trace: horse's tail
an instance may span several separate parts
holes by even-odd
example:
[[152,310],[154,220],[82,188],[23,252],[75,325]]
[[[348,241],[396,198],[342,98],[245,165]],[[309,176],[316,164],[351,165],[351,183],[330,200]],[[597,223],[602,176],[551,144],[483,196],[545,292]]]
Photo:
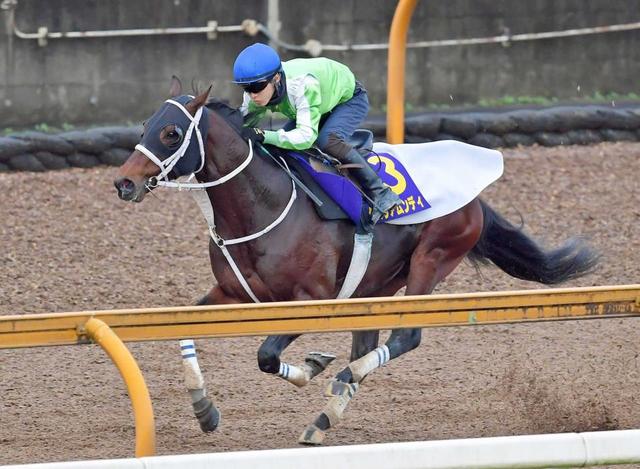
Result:
[[506,220],[486,203],[480,199],[484,218],[484,224],[480,239],[473,249],[469,252],[469,258],[474,262],[486,263],[490,260],[503,271],[516,278],[547,284],[556,284],[585,275],[595,268],[599,260],[599,255],[588,246],[582,238],[571,238],[558,248],[547,250],[523,232],[522,227],[516,227]]

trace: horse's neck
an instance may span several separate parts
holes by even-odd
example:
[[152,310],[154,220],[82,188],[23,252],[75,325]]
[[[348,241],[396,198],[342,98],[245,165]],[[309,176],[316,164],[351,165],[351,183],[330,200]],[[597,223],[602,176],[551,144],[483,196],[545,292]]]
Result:
[[[251,163],[241,172],[230,180],[218,186],[214,186],[208,190],[209,197],[214,208],[216,224],[222,236],[226,238],[242,237],[258,231],[278,217],[284,208],[291,194],[291,182],[284,173],[257,153],[255,149]],[[227,175],[244,163],[249,153],[248,146],[229,125],[226,121],[215,112],[211,112],[210,123],[206,145],[207,156],[201,182],[211,181]]]

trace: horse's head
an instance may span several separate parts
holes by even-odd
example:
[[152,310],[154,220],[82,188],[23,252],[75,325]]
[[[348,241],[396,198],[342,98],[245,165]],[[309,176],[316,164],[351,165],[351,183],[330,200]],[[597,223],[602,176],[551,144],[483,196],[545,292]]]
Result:
[[208,98],[211,88],[196,97],[182,95],[182,85],[177,78],[173,76],[170,89],[170,98],[144,123],[144,132],[140,142],[124,164],[120,167],[114,183],[120,198],[127,201],[139,202],[143,200],[145,194],[157,186],[159,181],[173,179],[200,171],[204,165],[205,155],[205,147],[208,119],[202,115],[206,112],[204,105]]

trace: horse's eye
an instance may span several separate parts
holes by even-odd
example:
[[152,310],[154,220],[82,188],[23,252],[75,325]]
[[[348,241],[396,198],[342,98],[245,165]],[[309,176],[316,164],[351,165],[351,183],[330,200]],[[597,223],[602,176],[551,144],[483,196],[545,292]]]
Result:
[[182,142],[183,138],[183,133],[181,127],[175,126],[165,134],[165,139],[166,143],[169,147],[173,147],[177,146]]

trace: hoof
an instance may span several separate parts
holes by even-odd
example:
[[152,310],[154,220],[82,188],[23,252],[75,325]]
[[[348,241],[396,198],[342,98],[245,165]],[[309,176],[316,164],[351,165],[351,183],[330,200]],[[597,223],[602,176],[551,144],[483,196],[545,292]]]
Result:
[[316,376],[326,369],[326,368],[331,362],[335,360],[336,356],[332,354],[320,352],[309,352],[305,359],[305,363],[311,368],[311,373],[310,380]]
[[346,383],[339,381],[335,380],[330,382],[325,391],[325,397],[342,396],[347,396],[351,398],[356,392],[358,388],[358,383]]
[[205,433],[209,433],[216,430],[220,422],[220,411],[215,407],[210,399],[206,397],[204,397],[197,402],[193,404],[194,412],[199,422],[201,430]]
[[321,430],[314,424],[309,424],[306,428],[301,435],[298,441],[299,444],[317,446],[322,444],[325,438],[325,432]]

